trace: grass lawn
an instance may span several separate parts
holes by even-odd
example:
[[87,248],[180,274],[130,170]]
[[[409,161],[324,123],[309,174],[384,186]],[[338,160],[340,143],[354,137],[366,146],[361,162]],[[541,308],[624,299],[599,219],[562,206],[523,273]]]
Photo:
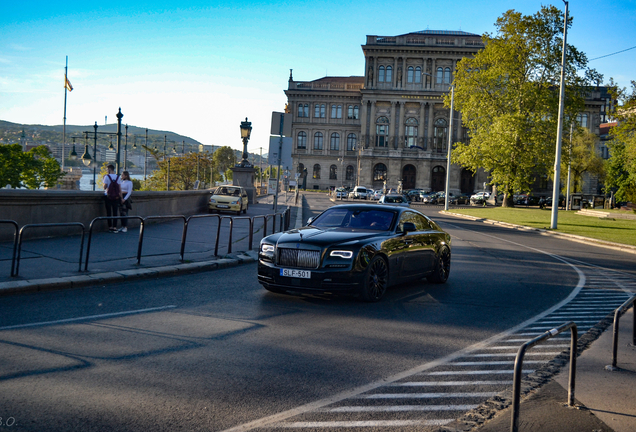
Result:
[[[559,211],[556,232],[572,234],[629,245],[636,246],[636,220],[608,219],[579,215],[574,211]],[[551,222],[551,209],[544,210],[532,208],[475,207],[477,208],[460,208],[450,209],[451,212],[536,228],[549,229]]]

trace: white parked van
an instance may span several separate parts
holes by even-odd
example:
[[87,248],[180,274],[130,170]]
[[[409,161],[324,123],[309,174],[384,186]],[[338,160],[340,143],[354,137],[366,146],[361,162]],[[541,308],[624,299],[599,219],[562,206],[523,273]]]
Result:
[[353,199],[368,199],[368,191],[366,187],[360,186],[356,186],[353,190]]

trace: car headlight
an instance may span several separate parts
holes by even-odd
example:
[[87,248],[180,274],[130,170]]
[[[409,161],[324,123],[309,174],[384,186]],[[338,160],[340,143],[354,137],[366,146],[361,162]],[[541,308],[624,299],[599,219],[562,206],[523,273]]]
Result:
[[353,255],[353,251],[339,250],[335,250],[331,251],[330,256],[343,258],[346,259],[351,259]]
[[209,202],[215,204],[216,203],[215,199],[213,199],[211,198]]
[[262,244],[261,247],[261,252],[266,253],[273,253],[275,249],[275,246],[270,244]]
[[234,200],[236,201],[232,201],[231,204],[233,205],[237,205],[239,202],[239,200]]

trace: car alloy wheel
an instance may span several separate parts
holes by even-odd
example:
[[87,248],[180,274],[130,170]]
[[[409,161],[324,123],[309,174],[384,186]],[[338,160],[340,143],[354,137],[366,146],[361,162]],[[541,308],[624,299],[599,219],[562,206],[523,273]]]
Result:
[[362,288],[362,299],[367,302],[378,302],[383,296],[387,289],[389,272],[388,267],[383,258],[376,256],[368,265],[363,287]]
[[435,268],[433,272],[427,279],[431,282],[435,283],[442,284],[446,282],[450,274],[451,256],[450,250],[444,246],[440,251],[436,258]]

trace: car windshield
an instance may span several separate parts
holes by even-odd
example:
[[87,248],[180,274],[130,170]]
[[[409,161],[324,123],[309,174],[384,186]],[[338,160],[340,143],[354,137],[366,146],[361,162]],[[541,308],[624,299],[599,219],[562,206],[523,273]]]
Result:
[[241,194],[240,188],[230,187],[218,187],[214,192],[213,194],[215,195],[236,196],[240,196]]
[[388,203],[403,203],[404,201],[404,199],[400,196],[385,196],[385,202]]
[[396,214],[395,212],[372,209],[367,210],[363,209],[335,208],[327,210],[317,217],[310,225],[321,228],[353,228],[357,229],[385,231],[390,229]]

